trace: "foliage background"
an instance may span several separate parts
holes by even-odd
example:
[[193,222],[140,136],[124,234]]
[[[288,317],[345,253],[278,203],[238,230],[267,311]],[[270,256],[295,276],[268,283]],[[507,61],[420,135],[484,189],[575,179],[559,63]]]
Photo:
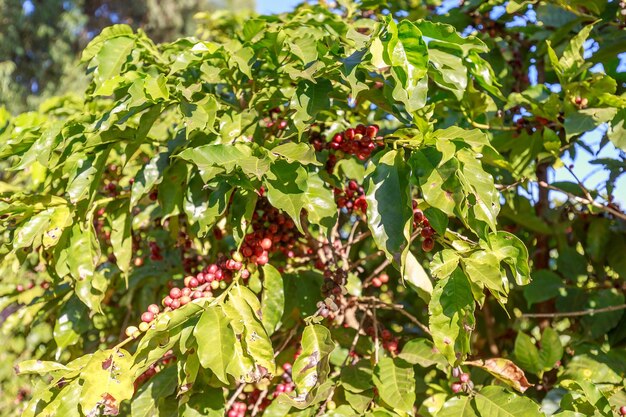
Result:
[[[441,6],[438,2],[366,2],[369,7],[414,21],[424,17],[454,25],[460,32],[477,34],[489,47],[483,58],[492,65],[502,96],[485,80],[461,90],[439,79],[432,91],[440,91],[434,111],[439,130],[456,124],[468,129],[478,127],[487,132],[491,143],[513,167],[492,166],[488,168],[500,186],[498,225],[519,237],[529,247],[534,281],[526,287],[510,287],[509,318],[498,305],[495,294],[489,296],[482,309],[477,309],[477,328],[472,340],[472,354],[479,358],[501,356],[513,359],[536,385],[526,395],[541,403],[548,414],[561,407],[561,414],[610,415],[626,400],[623,392],[625,320],[623,315],[626,241],[621,207],[625,193],[618,183],[625,169],[623,124],[624,76],[619,55],[626,51],[621,4],[597,0],[584,2],[465,2],[462,7]],[[209,14],[200,19],[196,28],[180,9],[166,10],[161,3],[106,2],[108,13],[96,14],[102,3],[47,2],[25,15],[23,2],[3,1],[0,6],[5,21],[20,23],[5,26],[0,44],[3,71],[0,96],[7,108],[2,114],[4,166],[16,166],[24,156],[24,150],[11,148],[10,138],[24,125],[35,139],[41,133],[36,129],[66,115],[74,117],[83,110],[82,99],[73,96],[46,103],[37,112],[13,118],[8,114],[35,109],[49,97],[65,92],[81,92],[90,83],[74,60],[90,38],[112,22],[129,20],[134,27],[143,27],[155,41],[169,41],[192,30],[202,38],[223,41],[242,27],[244,18],[223,19],[220,27]],[[86,305],[58,303],[44,318],[22,307],[43,294],[38,290],[16,293],[16,285],[51,280],[39,266],[37,250],[27,254],[11,252],[17,241],[6,239],[2,267],[5,305],[3,330],[13,343],[1,353],[6,364],[31,358],[60,359],[60,345],[66,349],[64,360],[96,350],[99,332],[118,335],[126,323],[114,318],[121,311],[134,318],[180,268],[172,258],[172,270],[156,276],[155,285],[124,296],[122,284],[112,290],[125,301],[91,322]],[[450,377],[450,369],[418,375],[420,414],[429,415],[428,407],[438,410],[447,400],[456,405],[445,380]],[[14,398],[31,396],[27,377],[14,378],[12,369],[3,368],[3,412],[13,416],[20,405]],[[395,281],[380,295],[405,304],[421,320],[428,322],[428,307]],[[1,174],[4,203],[19,186],[35,192],[40,184],[35,171],[28,179],[7,170]],[[591,182],[583,177],[590,168],[577,166],[581,154],[602,172],[602,179]],[[567,311],[616,307],[613,312],[569,318]],[[160,229],[146,233],[173,248],[176,240]],[[367,108],[346,113],[344,124],[354,122],[369,114]],[[406,342],[415,328],[398,322],[395,331]],[[64,333],[59,325],[68,312],[76,315],[73,328]],[[491,385],[488,375],[475,368],[471,376],[479,385]],[[392,134],[404,125],[393,120],[380,123],[386,133]],[[561,59],[558,64],[548,54],[546,39]],[[432,267],[432,256],[420,253],[418,261]],[[175,2],[190,15],[198,5]],[[441,70],[441,76],[457,77],[454,66]],[[546,321],[520,312],[548,314]],[[454,229],[465,230],[459,220],[451,216]],[[97,115],[103,110],[96,101],[90,111]],[[587,39],[576,38],[585,27],[590,31]],[[585,107],[575,103],[580,96],[589,100]],[[4,230],[10,238],[17,228],[12,225]],[[317,118],[328,121],[333,115],[322,112]],[[14,217],[15,209],[2,208]],[[161,140],[171,134],[163,130]],[[86,339],[78,344],[77,334]],[[584,385],[589,380],[596,388]]]

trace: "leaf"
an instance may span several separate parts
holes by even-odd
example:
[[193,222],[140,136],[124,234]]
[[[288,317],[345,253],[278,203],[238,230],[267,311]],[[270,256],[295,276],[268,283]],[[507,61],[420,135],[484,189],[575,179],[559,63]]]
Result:
[[108,217],[111,227],[110,238],[111,244],[116,260],[116,262],[122,272],[127,276],[133,254],[132,245],[131,224],[130,199],[124,199],[122,200],[117,200],[109,204]]
[[131,369],[132,365],[132,355],[122,349],[116,350],[99,351],[95,353],[85,368],[81,372],[80,377],[83,382],[79,403],[85,415],[96,415],[101,406],[104,414],[117,415],[122,401],[130,399],[134,391],[133,385],[134,379]]
[[397,269],[402,271],[408,251],[410,233],[409,229],[412,218],[411,197],[409,193],[409,172],[405,162],[402,150],[389,150],[373,165],[373,169],[365,179],[365,193],[367,204],[367,217],[369,229],[378,248],[384,251],[388,259],[393,262]]
[[528,257],[528,250],[522,241],[516,236],[510,233],[502,231],[499,231],[488,235],[488,245],[483,246],[481,240],[481,246],[487,249],[497,257],[500,262],[504,262],[510,265],[516,281],[517,285],[527,285],[530,281],[530,271]]
[[137,175],[131,189],[131,199],[130,204],[133,208],[143,196],[150,192],[153,187],[161,182],[163,178],[163,173],[168,165],[169,161],[169,152],[161,152],[154,156],[148,163],[143,166]]
[[133,29],[128,25],[122,24],[118,24],[103,28],[102,32],[94,37],[83,51],[81,57],[81,62],[87,62],[93,58],[101,49],[105,41],[117,37],[128,37],[133,36]]
[[560,289],[565,287],[563,280],[560,276],[549,270],[543,269],[541,270],[533,271],[531,283],[523,288],[523,292],[529,308],[534,304],[557,297]]
[[263,289],[261,303],[261,315],[263,325],[268,335],[271,335],[279,328],[281,319],[284,312],[285,299],[283,278],[280,273],[272,266],[267,264],[262,267],[263,277]]
[[57,345],[57,357],[59,357],[61,352],[65,350],[69,346],[76,344],[80,341],[82,333],[89,329],[91,323],[88,319],[88,310],[82,302],[76,297],[71,297],[69,301],[62,307],[54,327],[53,333],[54,339]]
[[110,38],[104,42],[100,50],[97,54],[92,62],[96,67],[94,74],[94,80],[97,84],[101,84],[114,76],[119,75],[123,65],[126,61],[135,44],[135,40],[130,37],[119,36],[114,38]]
[[227,412],[225,408],[226,402],[224,398],[223,390],[221,388],[203,387],[189,397],[188,401],[181,405],[179,412],[180,417],[221,417],[225,416]]
[[[230,173],[237,167],[241,168],[244,173],[259,178],[263,176],[269,167],[269,162],[267,158],[254,156],[250,147],[242,144],[229,145],[217,144],[210,144],[184,150],[178,156],[183,159],[192,162],[197,165],[201,171],[210,171],[211,168],[218,167],[224,169],[226,173]],[[213,178],[207,178],[203,177],[206,181]]]
[[[261,313],[261,307],[256,296],[247,287],[237,286],[231,292],[229,299],[229,308],[225,311],[233,321],[233,328],[237,334],[242,334],[241,342],[242,346],[256,364],[256,370],[259,376],[263,378],[267,374],[274,375],[276,370],[275,368],[274,353],[271,341],[259,317]],[[237,311],[237,320],[232,316],[233,308]],[[243,333],[238,331],[237,324],[242,326]],[[239,323],[234,322],[239,319]]]
[[310,164],[319,166],[323,165],[317,160],[315,151],[310,144],[302,143],[286,142],[271,149],[271,153],[284,157],[289,162],[298,162],[302,164]]
[[330,108],[330,94],[333,89],[331,81],[324,78],[316,79],[316,83],[304,80],[299,83],[296,94],[292,100],[292,105],[296,112],[292,119],[297,129],[302,132],[307,124],[314,120],[318,113],[323,110]]
[[230,184],[224,181],[218,183],[217,188],[209,192],[200,177],[196,175],[192,177],[187,188],[183,206],[189,222],[197,235],[202,237],[206,235],[223,215],[225,213],[234,189]]
[[161,370],[140,387],[134,396],[131,402],[131,417],[150,417],[158,415],[158,405],[160,400],[169,396],[175,391],[177,385],[176,372],[176,367],[168,367]]
[[39,240],[48,228],[50,223],[50,220],[53,214],[53,210],[49,209],[36,214],[19,227],[15,233],[13,243],[13,248],[17,249],[31,246],[36,239]]
[[457,396],[451,398],[446,401],[441,409],[435,415],[438,417],[479,417],[473,407],[472,401],[472,397],[466,396]]
[[284,211],[291,217],[300,232],[303,232],[301,223],[300,214],[306,203],[306,193],[308,189],[307,181],[308,177],[307,171],[300,164],[294,163],[289,163],[283,160],[278,160],[271,164],[269,173],[265,178],[265,183],[267,187],[267,197],[272,206]]
[[325,382],[330,370],[329,362],[330,354],[335,347],[335,345],[331,338],[330,332],[326,327],[314,324],[306,326],[303,333],[301,341],[302,350],[300,354],[296,359],[292,367],[292,377],[296,387],[296,396],[292,399],[297,402],[304,403],[310,400],[314,393],[315,388],[319,386]]
[[450,249],[445,249],[438,252],[434,255],[430,265],[430,271],[433,277],[441,279],[445,278],[451,275],[453,271],[457,268],[460,258],[458,254],[454,251]]
[[422,300],[427,303],[429,302],[433,291],[433,286],[430,278],[422,266],[411,252],[409,251],[406,258],[405,267],[403,274],[403,280],[409,284],[417,293]]
[[338,210],[332,190],[327,187],[321,177],[316,173],[309,173],[307,180],[307,190],[305,196],[305,201],[304,208],[307,213],[307,218],[310,223],[318,226],[323,234],[328,235],[335,225],[337,220]]
[[208,307],[203,313],[193,331],[193,334],[197,341],[198,345],[198,357],[203,368],[211,370],[221,382],[228,383],[226,372],[233,353],[233,346],[238,343],[235,337],[235,333],[229,325],[230,320],[226,316],[220,306]]
[[545,415],[540,410],[539,405],[529,398],[518,396],[507,391],[505,388],[496,386],[486,386],[477,393],[475,399],[476,408],[480,411],[480,415],[486,417],[536,417]]
[[475,366],[483,369],[513,388],[522,393],[524,393],[528,388],[534,386],[528,382],[523,371],[511,361],[503,358],[489,358],[491,359],[472,361],[466,361],[465,364]]
[[23,375],[34,374],[43,375],[54,372],[63,371],[70,371],[70,368],[57,362],[36,360],[33,359],[20,362],[15,368],[16,374],[19,375]]
[[519,332],[515,341],[514,354],[516,361],[521,367],[534,374],[538,374],[542,371],[543,367],[542,363],[540,362],[539,351],[530,337],[523,332]]
[[400,359],[394,359],[386,357],[380,359],[374,370],[374,383],[382,400],[391,407],[406,413],[412,414],[412,410],[416,399],[415,390],[415,379],[413,367],[408,363]]
[[442,211],[436,208],[432,207],[427,207],[424,211],[425,216],[429,221],[430,226],[440,235],[445,235],[449,220],[447,215]]
[[372,379],[373,375],[373,370],[370,361],[365,359],[361,359],[356,363],[347,365],[341,368],[341,372],[340,381],[345,390],[349,392],[358,393],[368,390],[373,387],[373,383]]
[[469,258],[464,258],[463,261],[468,278],[474,283],[478,283],[485,286],[493,292],[504,294],[508,293],[508,289],[504,284],[503,276],[500,270],[498,258],[491,252],[483,251],[474,252]]
[[[430,328],[435,346],[448,360],[452,364],[463,358],[470,351],[470,336],[475,324],[474,312],[475,306],[474,300],[468,279],[462,271],[457,268],[450,277],[440,280],[435,287],[429,304]],[[456,357],[458,352],[461,357]]]
[[427,20],[418,20],[415,24],[417,28],[421,31],[422,35],[426,37],[437,41],[437,46],[443,46],[461,51],[465,55],[472,51],[481,52],[488,52],[488,48],[486,44],[475,36],[461,37],[454,27],[444,23],[434,22]]
[[562,358],[564,352],[563,347],[558,334],[555,330],[550,327],[547,327],[542,334],[541,343],[541,348],[539,352],[539,358],[544,370],[547,371],[553,369]]
[[426,368],[435,365],[447,366],[447,362],[444,356],[435,348],[433,343],[430,340],[422,338],[417,338],[411,340],[404,345],[400,354],[399,357],[409,363]]

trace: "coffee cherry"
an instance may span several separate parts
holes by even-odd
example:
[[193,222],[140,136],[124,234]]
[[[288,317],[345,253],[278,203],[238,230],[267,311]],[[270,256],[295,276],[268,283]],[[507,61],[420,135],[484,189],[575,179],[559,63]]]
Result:
[[626,416],[626,405],[622,406],[621,406],[619,410],[620,415],[625,416]]
[[376,277],[372,279],[372,285],[377,288],[382,286],[383,283],[382,282],[379,277]]
[[181,305],[180,299],[175,299],[171,301],[170,308],[174,310],[179,308]]
[[130,326],[126,328],[125,333],[127,337],[131,337],[135,338],[139,336],[140,334],[140,333],[139,329],[135,326]]
[[430,237],[425,239],[424,240],[422,243],[422,250],[425,252],[430,252],[434,247],[434,240]]
[[455,382],[451,384],[451,388],[453,392],[454,393],[458,393],[463,390],[461,389],[463,388],[461,383],[459,382]]
[[433,236],[434,234],[434,229],[432,229],[432,227],[427,226],[429,227],[424,227],[421,231],[421,236],[425,238],[429,238]]
[[171,307],[172,301],[173,303],[173,299],[168,295],[163,300],[163,305],[167,307]]
[[152,312],[146,311],[141,316],[141,318],[142,322],[149,323],[153,321],[154,319],[154,315]]
[[272,239],[268,238],[264,238],[260,243],[261,248],[262,248],[267,251],[268,251],[271,249],[272,245]]
[[379,278],[382,283],[387,283],[389,281],[389,277],[388,274],[383,272],[383,273],[380,274],[378,278]]
[[175,287],[171,289],[169,295],[173,300],[180,298],[182,295],[182,293],[180,289],[176,287]]
[[462,373],[459,377],[460,382],[465,383],[467,383],[470,379],[470,375],[467,373]]
[[138,327],[141,332],[145,332],[150,329],[150,324],[145,322],[141,322]]

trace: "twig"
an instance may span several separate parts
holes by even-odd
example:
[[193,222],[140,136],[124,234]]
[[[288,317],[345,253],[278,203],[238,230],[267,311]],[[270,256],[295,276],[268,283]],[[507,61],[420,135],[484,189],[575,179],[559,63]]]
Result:
[[297,326],[293,328],[292,328],[289,333],[287,337],[283,342],[280,347],[276,350],[274,354],[274,358],[276,358],[285,348],[293,337],[296,332],[298,327]]
[[269,392],[268,392],[267,388],[266,390],[262,391],[254,405],[253,409],[250,416],[254,417],[258,414],[260,406],[263,401],[267,396]]
[[543,313],[525,313],[520,316],[526,318],[549,318],[572,317],[577,317],[589,315],[592,315],[609,312],[622,310],[626,309],[626,304],[621,305],[613,306],[595,309],[588,309],[579,311],[567,312]]
[[480,123],[468,118],[468,120],[472,126],[476,128],[489,130],[510,131],[517,131],[518,129],[517,127],[507,126],[494,126]]
[[495,341],[493,330],[494,319],[493,318],[488,301],[484,302],[483,309],[482,309],[486,326],[486,334],[489,346],[490,352],[494,355],[499,355],[499,349]]
[[560,192],[566,195],[571,199],[582,204],[591,205],[614,216],[623,220],[626,220],[626,214],[623,213],[609,206],[606,206],[592,199],[586,198],[581,197],[559,188],[551,185],[543,181],[538,181],[537,184],[541,187],[552,190]]
[[367,278],[363,281],[363,288],[367,288],[371,285],[371,281],[384,270],[387,266],[391,264],[391,262],[389,259],[385,259]]
[[378,363],[379,359],[379,349],[378,336],[377,315],[376,308],[373,304],[373,317],[374,335],[375,351],[374,362],[375,366]]
[[419,321],[419,320],[404,309],[404,306],[397,304],[386,303],[374,297],[362,297],[357,300],[360,301],[374,303],[380,308],[392,310],[396,311],[408,318],[411,322],[418,326],[421,330],[425,332],[426,334],[431,335],[429,328]]
[[367,311],[365,311],[359,323],[359,326],[353,340],[347,355],[342,364],[340,368],[342,368],[346,365],[351,353],[353,352],[356,347],[357,344],[360,337],[360,332],[362,329],[365,319],[367,316]]
[[237,397],[241,394],[244,389],[246,384],[244,383],[240,383],[238,387],[229,399],[227,403],[226,404],[225,409],[228,410],[232,407],[233,403],[236,401]]

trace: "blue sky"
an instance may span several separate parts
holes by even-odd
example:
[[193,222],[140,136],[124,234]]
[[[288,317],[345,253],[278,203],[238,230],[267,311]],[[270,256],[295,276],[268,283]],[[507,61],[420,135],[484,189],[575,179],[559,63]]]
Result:
[[262,14],[279,13],[292,10],[297,4],[301,3],[301,0],[257,0],[257,11]]

